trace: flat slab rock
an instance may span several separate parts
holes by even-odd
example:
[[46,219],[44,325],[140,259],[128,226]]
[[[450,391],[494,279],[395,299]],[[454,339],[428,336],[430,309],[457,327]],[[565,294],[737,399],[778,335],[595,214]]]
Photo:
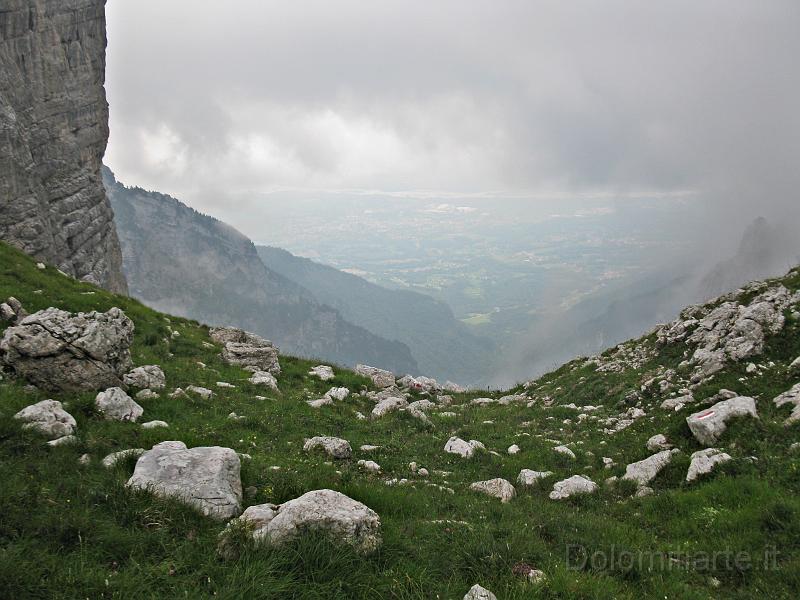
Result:
[[576,495],[589,494],[596,492],[598,488],[597,484],[591,480],[583,476],[575,475],[567,479],[555,483],[553,490],[549,495],[549,499],[557,500],[566,499]]
[[252,535],[255,540],[279,544],[295,539],[309,532],[325,532],[334,539],[348,544],[365,554],[375,551],[381,544],[380,519],[377,513],[365,505],[339,492],[328,489],[322,489],[309,492],[282,505],[266,504],[248,507],[237,521],[245,523],[252,527]]
[[354,370],[358,374],[370,378],[375,386],[379,388],[387,388],[395,385],[395,377],[393,373],[389,371],[366,365],[358,364]]
[[24,422],[23,428],[32,429],[46,436],[50,439],[56,439],[71,435],[75,432],[77,425],[74,417],[64,410],[60,402],[53,400],[44,400],[27,407],[15,414],[13,418]]
[[709,448],[692,453],[691,461],[686,478],[686,482],[692,482],[704,475],[710,473],[719,465],[732,460],[731,456],[715,448]]
[[333,458],[340,459],[349,459],[352,455],[352,450],[349,442],[343,439],[329,436],[316,436],[307,440],[304,445],[304,450],[310,452],[318,449],[322,450]]
[[216,447],[198,447],[189,449],[182,441],[165,441],[154,446],[139,458],[133,475],[126,484],[129,488],[147,490],[159,496],[174,498],[196,508],[205,515],[213,518],[225,520],[239,515],[241,511],[242,491],[240,476],[240,460],[238,454],[230,448]]
[[38,387],[56,391],[78,391],[101,390],[123,384],[123,376],[131,367],[130,346],[133,340],[134,324],[119,308],[113,308],[104,313],[94,312],[73,314],[54,308],[48,308],[24,318],[16,325],[6,329],[0,342],[0,357],[19,375]]
[[754,399],[750,397],[741,396],[719,402],[708,409],[693,414],[686,418],[687,423],[693,435],[700,443],[708,446],[717,442],[727,429],[728,423],[731,419],[748,416],[754,418],[758,418]]
[[502,503],[507,503],[516,496],[516,491],[513,485],[507,480],[499,478],[489,480],[476,482],[470,485],[471,490],[491,496],[500,499]]
[[792,407],[792,411],[789,417],[785,420],[784,424],[788,426],[800,421],[800,383],[798,383],[789,390],[777,396],[773,401],[776,407],[781,407],[785,405],[789,405]]
[[627,465],[625,475],[621,478],[624,480],[633,481],[640,487],[647,486],[663,469],[669,465],[672,460],[673,456],[681,452],[677,449],[672,449],[659,452],[643,460]]
[[398,411],[407,407],[408,403],[406,399],[402,397],[392,397],[380,400],[371,412],[371,416],[373,419],[382,417],[389,413]]

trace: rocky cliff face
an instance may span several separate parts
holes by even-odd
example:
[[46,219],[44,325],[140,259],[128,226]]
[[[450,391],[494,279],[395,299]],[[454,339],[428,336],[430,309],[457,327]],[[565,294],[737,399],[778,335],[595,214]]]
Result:
[[405,344],[380,337],[345,320],[338,311],[317,301],[309,291],[266,267],[260,259],[251,240],[228,225],[194,210],[169,196],[136,188],[128,188],[116,181],[112,173],[106,169],[105,174],[109,198],[113,206],[124,255],[124,267],[132,296],[159,310],[213,324],[240,327],[270,339],[285,353],[317,358],[352,366],[359,362],[366,362],[401,373],[418,372],[418,366]]
[[104,91],[106,35],[105,30],[105,0],[4,0],[0,6],[0,200],[0,238],[77,278],[97,284],[117,292],[126,292],[120,247],[113,221],[113,214],[105,194],[100,171],[108,137],[108,107]]

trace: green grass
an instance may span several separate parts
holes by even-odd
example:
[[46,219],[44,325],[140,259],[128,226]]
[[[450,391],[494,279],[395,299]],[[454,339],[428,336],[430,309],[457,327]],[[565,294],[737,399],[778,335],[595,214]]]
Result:
[[[336,384],[358,391],[369,381],[341,368],[328,384],[306,375],[314,362],[283,356],[279,395],[249,385],[245,371],[221,363],[217,348],[207,348],[208,328],[191,321],[162,315],[131,299],[115,296],[63,276],[50,268],[39,272],[29,258],[0,243],[0,299],[14,294],[30,312],[54,305],[74,312],[120,307],[135,321],[134,364],[161,364],[170,389],[195,384],[215,389],[211,401],[161,398],[144,402],[144,420],[165,419],[170,429],[143,430],[137,424],[104,422],[93,410],[94,394],[56,394],[78,421],[78,444],[50,449],[39,436],[21,429],[11,416],[26,405],[53,396],[6,376],[0,383],[0,598],[460,598],[477,582],[502,599],[559,598],[795,598],[800,585],[800,455],[790,455],[787,446],[800,440],[800,426],[787,429],[781,424],[789,411],[772,407],[770,399],[796,382],[785,365],[800,354],[800,327],[792,320],[756,362],[777,364],[760,376],[746,376],[743,365],[733,365],[695,395],[704,399],[724,386],[757,398],[761,420],[735,423],[719,446],[738,459],[691,487],[683,482],[690,453],[700,448],[684,425],[688,409],[676,414],[658,409],[659,396],[645,394],[648,416],[612,437],[592,422],[576,424],[576,412],[559,404],[602,405],[604,417],[626,408],[625,393],[638,388],[645,373],[659,366],[677,368],[683,349],[662,348],[642,370],[604,375],[577,360],[540,379],[530,393],[540,401],[534,406],[469,406],[477,392],[456,396],[455,419],[431,414],[432,427],[401,413],[375,421],[357,421],[354,411],[369,412],[373,404],[358,396],[315,411],[304,403]],[[239,542],[234,556],[224,560],[216,550],[223,526],[180,504],[124,489],[136,461],[132,459],[105,470],[99,462],[107,453],[128,448],[146,448],[172,438],[190,446],[222,445],[253,456],[242,463],[242,487],[256,489],[245,504],[280,503],[321,487],[336,489],[369,506],[381,516],[384,545],[374,556],[362,557],[342,545],[314,535],[279,549]],[[600,483],[608,476],[622,474],[627,463],[649,456],[644,441],[662,431],[683,451],[655,482],[656,495],[633,500],[629,486],[605,487],[597,495],[557,503],[546,498],[553,481],[581,473]],[[555,477],[541,489],[523,490],[509,505],[468,491],[471,482],[500,476],[514,481],[521,468],[555,471]],[[348,438],[354,450],[353,460],[331,462],[321,455],[302,452],[304,437],[332,435]],[[749,567],[698,563],[704,555],[743,552],[758,558],[773,547],[779,552],[774,565]],[[478,439],[501,455],[481,454],[467,461],[441,451],[450,435]],[[520,561],[547,572],[546,584],[532,586],[511,572]],[[430,482],[454,489],[452,495],[414,477],[407,464],[413,460],[431,471]],[[623,562],[603,565],[597,558],[574,570],[567,557],[571,547],[573,558],[615,556]],[[384,471],[380,476],[366,474],[355,465],[359,458],[375,459]],[[551,439],[571,445],[577,455],[575,462],[556,454]],[[408,477],[415,485],[390,487],[383,479]],[[382,448],[367,455],[357,449],[368,442]],[[523,452],[509,457],[504,449],[517,442]],[[216,389],[217,380],[236,384],[236,390]],[[649,560],[626,565],[625,557],[642,555]],[[77,464],[84,452],[94,459],[88,467]],[[603,468],[602,456],[613,457],[617,467]],[[179,330],[182,336],[171,340],[168,327]],[[552,409],[542,406],[546,395],[555,401]],[[231,410],[248,419],[229,421]],[[434,470],[452,471],[448,478],[433,474]],[[785,280],[796,290],[800,277]]]

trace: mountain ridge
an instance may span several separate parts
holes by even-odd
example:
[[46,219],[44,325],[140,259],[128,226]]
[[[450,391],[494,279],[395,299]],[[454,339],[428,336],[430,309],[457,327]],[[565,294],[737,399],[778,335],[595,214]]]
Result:
[[333,308],[317,303],[310,292],[263,265],[251,240],[231,226],[194,210],[170,196],[137,188],[128,188],[116,181],[111,171],[105,168],[104,173],[109,197],[116,213],[116,222],[123,249],[123,264],[133,296],[158,309],[220,325],[232,325],[244,328],[269,338],[286,351],[302,356],[322,358],[352,367],[361,360],[401,373],[417,371],[418,367],[407,346],[395,341],[384,339],[348,322]]
[[450,379],[464,385],[477,385],[490,376],[492,344],[487,340],[471,333],[465,325],[457,320],[447,305],[429,296],[408,290],[393,290],[376,285],[362,278],[293,254],[283,249],[261,245],[256,245],[259,256],[268,267],[309,290],[321,303],[334,307],[347,319],[384,338],[398,340],[408,346],[419,365],[424,365],[424,373],[416,373],[441,379]]

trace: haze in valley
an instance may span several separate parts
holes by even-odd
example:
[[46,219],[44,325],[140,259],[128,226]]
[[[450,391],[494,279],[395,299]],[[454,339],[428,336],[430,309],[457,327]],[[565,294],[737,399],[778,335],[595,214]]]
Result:
[[[416,3],[235,1],[224,6],[204,0],[116,2],[108,2],[108,94],[111,107],[111,138],[105,162],[122,183],[172,195],[191,207],[235,227],[257,245],[266,266],[305,288],[323,305],[332,304],[346,320],[392,342],[398,330],[360,323],[346,296],[326,295],[315,278],[303,278],[261,247],[281,248],[392,290],[418,292],[445,304],[463,327],[454,339],[475,347],[469,368],[452,375],[469,384],[501,385],[531,377],[575,355],[593,353],[673,317],[682,306],[788,268],[798,260],[800,125],[800,82],[795,63],[800,51],[800,5],[792,1],[561,2],[497,1]],[[422,375],[441,350],[416,355],[423,327],[405,340]],[[458,371],[442,362],[438,376]]]

